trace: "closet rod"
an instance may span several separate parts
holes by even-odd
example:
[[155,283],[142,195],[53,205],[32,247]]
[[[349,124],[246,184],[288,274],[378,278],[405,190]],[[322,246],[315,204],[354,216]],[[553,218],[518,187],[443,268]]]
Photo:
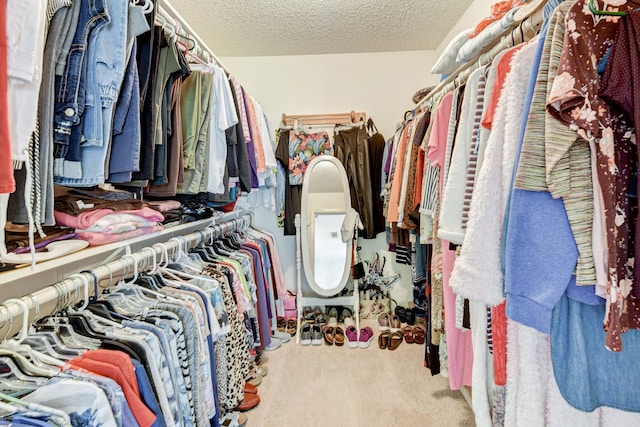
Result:
[[195,31],[168,0],[157,0],[158,10],[165,18],[170,18],[180,23],[180,26],[198,43],[200,47],[208,53],[218,66],[224,70],[228,74],[230,74],[229,70],[224,65],[209,46],[204,41]]
[[432,102],[454,89],[465,84],[470,74],[477,69],[490,64],[497,55],[506,49],[523,43],[535,37],[539,32],[544,20],[544,1],[536,5],[537,8],[530,14],[509,29],[503,32],[496,43],[492,44],[481,52],[471,60],[462,65],[436,86],[417,103],[415,109],[426,106],[428,102]]
[[[209,226],[201,230],[183,236],[171,238],[167,242],[154,244],[129,255],[123,255],[121,258],[80,273],[73,274],[63,280],[20,298],[28,308],[26,315],[28,325],[32,324],[39,319],[51,315],[85,300],[85,284],[87,284],[87,294],[88,298],[94,298],[103,290],[138,271],[139,273],[151,267],[154,261],[158,263],[167,256],[171,256],[180,250],[193,248],[202,242],[251,225],[253,221],[252,214],[244,210],[231,212],[215,219]],[[9,300],[5,303],[0,304],[0,337],[3,341],[21,331],[25,314],[20,304]]]
[[362,112],[356,112],[352,110],[351,112],[343,113],[319,114],[293,115],[282,114],[282,124],[285,126],[308,125],[348,125],[366,121],[366,113]]

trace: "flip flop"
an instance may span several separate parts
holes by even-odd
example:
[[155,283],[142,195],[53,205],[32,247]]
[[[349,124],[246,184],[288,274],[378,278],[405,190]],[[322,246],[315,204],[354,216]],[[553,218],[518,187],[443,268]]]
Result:
[[394,350],[398,348],[403,341],[403,336],[401,332],[397,331],[398,332],[391,332],[389,338],[389,350]]
[[416,344],[424,344],[425,340],[425,331],[421,328],[417,326],[415,326],[412,331],[412,335],[413,339]]
[[408,344],[414,343],[415,341],[413,337],[413,328],[410,326],[404,326],[401,331],[404,337],[405,342]]

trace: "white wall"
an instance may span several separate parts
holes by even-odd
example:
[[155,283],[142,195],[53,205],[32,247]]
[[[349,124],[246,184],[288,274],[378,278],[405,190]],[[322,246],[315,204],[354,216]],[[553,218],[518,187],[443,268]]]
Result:
[[490,14],[492,5],[499,0],[475,0],[469,7],[465,13],[460,18],[436,49],[435,52],[439,55],[444,49],[452,38],[462,31],[475,26],[484,18]]

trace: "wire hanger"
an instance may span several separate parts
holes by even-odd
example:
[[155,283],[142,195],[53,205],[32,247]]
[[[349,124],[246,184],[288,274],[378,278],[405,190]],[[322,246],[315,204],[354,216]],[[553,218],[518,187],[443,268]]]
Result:
[[622,11],[614,11],[602,10],[598,9],[596,4],[596,0],[589,0],[589,4],[588,5],[591,12],[596,15],[615,16],[626,16],[626,12]]

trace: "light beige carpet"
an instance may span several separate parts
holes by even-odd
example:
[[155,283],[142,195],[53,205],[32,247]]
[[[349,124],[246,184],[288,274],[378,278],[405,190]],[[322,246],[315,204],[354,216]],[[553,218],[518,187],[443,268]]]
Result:
[[261,402],[256,408],[246,413],[249,419],[247,427],[330,426],[368,427],[397,426],[418,426],[451,427],[474,426],[473,413],[459,391],[450,391],[447,379],[439,375],[432,377],[429,370],[423,366],[424,346],[404,343],[395,351],[378,349],[377,340],[378,330],[374,328],[376,337],[368,349],[351,349],[346,346],[301,346],[293,340],[274,351],[262,353],[269,371],[259,387]]

